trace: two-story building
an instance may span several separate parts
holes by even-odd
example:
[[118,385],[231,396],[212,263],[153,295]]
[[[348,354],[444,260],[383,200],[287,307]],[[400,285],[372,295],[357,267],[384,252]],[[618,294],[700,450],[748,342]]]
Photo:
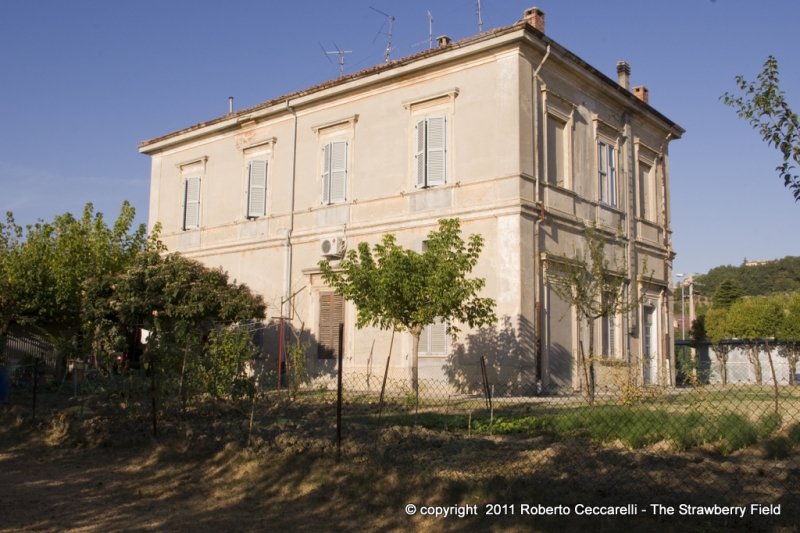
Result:
[[[473,275],[487,279],[483,295],[496,299],[497,327],[463,331],[455,342],[444,334],[443,323],[426,327],[420,345],[420,378],[464,381],[485,355],[496,380],[520,384],[540,383],[547,391],[572,390],[580,386],[575,360],[582,341],[574,312],[547,287],[547,258],[563,257],[582,247],[582,224],[595,221],[610,234],[622,230],[624,244],[616,249],[631,274],[630,291],[643,298],[641,307],[598,324],[597,352],[608,358],[629,361],[644,382],[672,383],[674,374],[670,281],[672,266],[668,145],[685,131],[649,105],[647,88],[629,88],[630,67],[620,61],[617,81],[607,77],[544,34],[544,12],[534,7],[518,23],[456,42],[441,37],[437,48],[353,74],[142,143],[138,149],[152,159],[149,221],[163,224],[162,239],[170,250],[224,269],[272,303],[269,314],[289,316],[313,344],[308,364],[313,373],[330,369],[338,348],[339,324],[344,324],[344,370],[382,375],[390,344],[390,332],[355,328],[355,309],[322,283],[317,265],[321,259],[336,261],[342,251],[365,241],[376,244],[386,232],[396,234],[399,244],[422,251],[427,234],[438,227],[438,219],[459,217],[464,234],[480,233],[487,243]],[[410,335],[396,336],[390,368],[392,377],[403,378],[410,374]],[[270,336],[263,338],[262,352],[274,363],[278,342]],[[646,260],[651,276],[645,284],[636,282]],[[296,312],[289,313],[284,301],[292,295]]]

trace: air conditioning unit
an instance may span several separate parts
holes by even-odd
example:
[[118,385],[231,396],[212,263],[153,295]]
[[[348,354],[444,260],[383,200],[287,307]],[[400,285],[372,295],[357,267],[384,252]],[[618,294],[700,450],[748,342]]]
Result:
[[343,236],[335,236],[331,237],[327,237],[320,240],[320,255],[324,257],[340,257],[344,254],[345,248],[345,240]]

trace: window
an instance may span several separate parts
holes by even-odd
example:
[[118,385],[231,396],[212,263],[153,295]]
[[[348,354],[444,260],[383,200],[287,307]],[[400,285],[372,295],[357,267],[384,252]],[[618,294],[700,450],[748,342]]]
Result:
[[603,347],[602,352],[605,356],[610,358],[617,357],[617,316],[611,315],[603,318],[603,339],[602,337]]
[[656,221],[656,217],[654,203],[655,194],[652,171],[652,166],[642,161],[639,161],[639,179],[640,209],[639,214],[640,218],[652,221]]
[[268,166],[268,160],[251,160],[248,165],[247,210],[247,218],[257,218],[265,215],[266,205],[266,190]]
[[182,229],[187,230],[199,228],[200,222],[200,194],[201,176],[193,176],[184,179],[183,204]]
[[614,145],[602,140],[598,140],[598,172],[599,176],[598,187],[598,201],[610,206],[616,207],[616,181],[615,154]]
[[345,202],[346,198],[347,162],[347,140],[338,140],[340,141],[329,142],[323,145],[322,150],[322,158],[321,203],[324,205]]
[[446,116],[436,116],[422,119],[416,122],[415,131],[415,163],[416,175],[415,184],[417,188],[422,188],[446,184]]
[[446,322],[441,321],[441,319],[437,318],[431,323],[424,327],[420,336],[418,351],[418,355],[447,355],[446,328]]
[[554,184],[563,187],[565,186],[565,174],[566,164],[565,149],[566,145],[565,141],[566,123],[551,115],[547,115],[547,183]]
[[655,308],[651,306],[644,306],[644,337],[643,341],[644,343],[643,350],[645,358],[651,358],[655,355],[653,343],[653,327]]
[[344,300],[342,295],[331,292],[324,292],[319,294],[320,304],[318,339],[318,359],[329,359],[338,358],[339,354],[340,336],[340,325],[343,324],[344,312]]

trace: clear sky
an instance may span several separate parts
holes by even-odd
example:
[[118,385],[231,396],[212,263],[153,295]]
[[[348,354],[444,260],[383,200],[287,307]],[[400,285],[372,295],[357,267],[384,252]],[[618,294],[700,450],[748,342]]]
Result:
[[[389,27],[386,18],[369,6],[395,17],[392,59],[415,53],[428,45],[428,9],[433,17],[433,37],[445,34],[456,40],[478,33],[476,0],[206,1],[138,0],[134,2],[6,0],[0,4],[0,212],[13,211],[19,223],[25,224],[66,212],[80,213],[87,201],[114,220],[124,198],[134,203],[141,223],[147,220],[150,158],[137,152],[139,142],[227,114],[229,95],[238,110],[337,77],[338,69],[321,50],[347,49],[346,74],[382,63]],[[800,57],[797,36],[800,2],[793,0],[715,0],[624,1],[482,0],[483,30],[510,25],[522,18],[523,10],[536,4],[546,12],[546,34],[615,80],[617,60],[626,60],[632,67],[632,85],[645,85],[650,91],[650,104],[687,130],[683,138],[670,144],[675,272],[704,272],[717,265],[799,254],[800,208],[773,169],[781,162],[780,153],[764,144],[757,133],[718,100],[725,91],[733,91],[736,74],[754,79],[770,53],[779,59],[782,86],[795,111],[800,113]]]

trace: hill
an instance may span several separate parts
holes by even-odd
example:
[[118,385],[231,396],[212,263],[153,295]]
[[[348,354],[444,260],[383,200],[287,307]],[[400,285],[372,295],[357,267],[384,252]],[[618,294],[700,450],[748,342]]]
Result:
[[727,279],[734,279],[740,281],[746,296],[757,296],[791,292],[800,290],[800,257],[788,256],[780,259],[761,264],[749,265],[743,264],[739,266],[730,265],[715,267],[705,274],[696,276],[696,288],[706,297],[711,297],[721,282]]

